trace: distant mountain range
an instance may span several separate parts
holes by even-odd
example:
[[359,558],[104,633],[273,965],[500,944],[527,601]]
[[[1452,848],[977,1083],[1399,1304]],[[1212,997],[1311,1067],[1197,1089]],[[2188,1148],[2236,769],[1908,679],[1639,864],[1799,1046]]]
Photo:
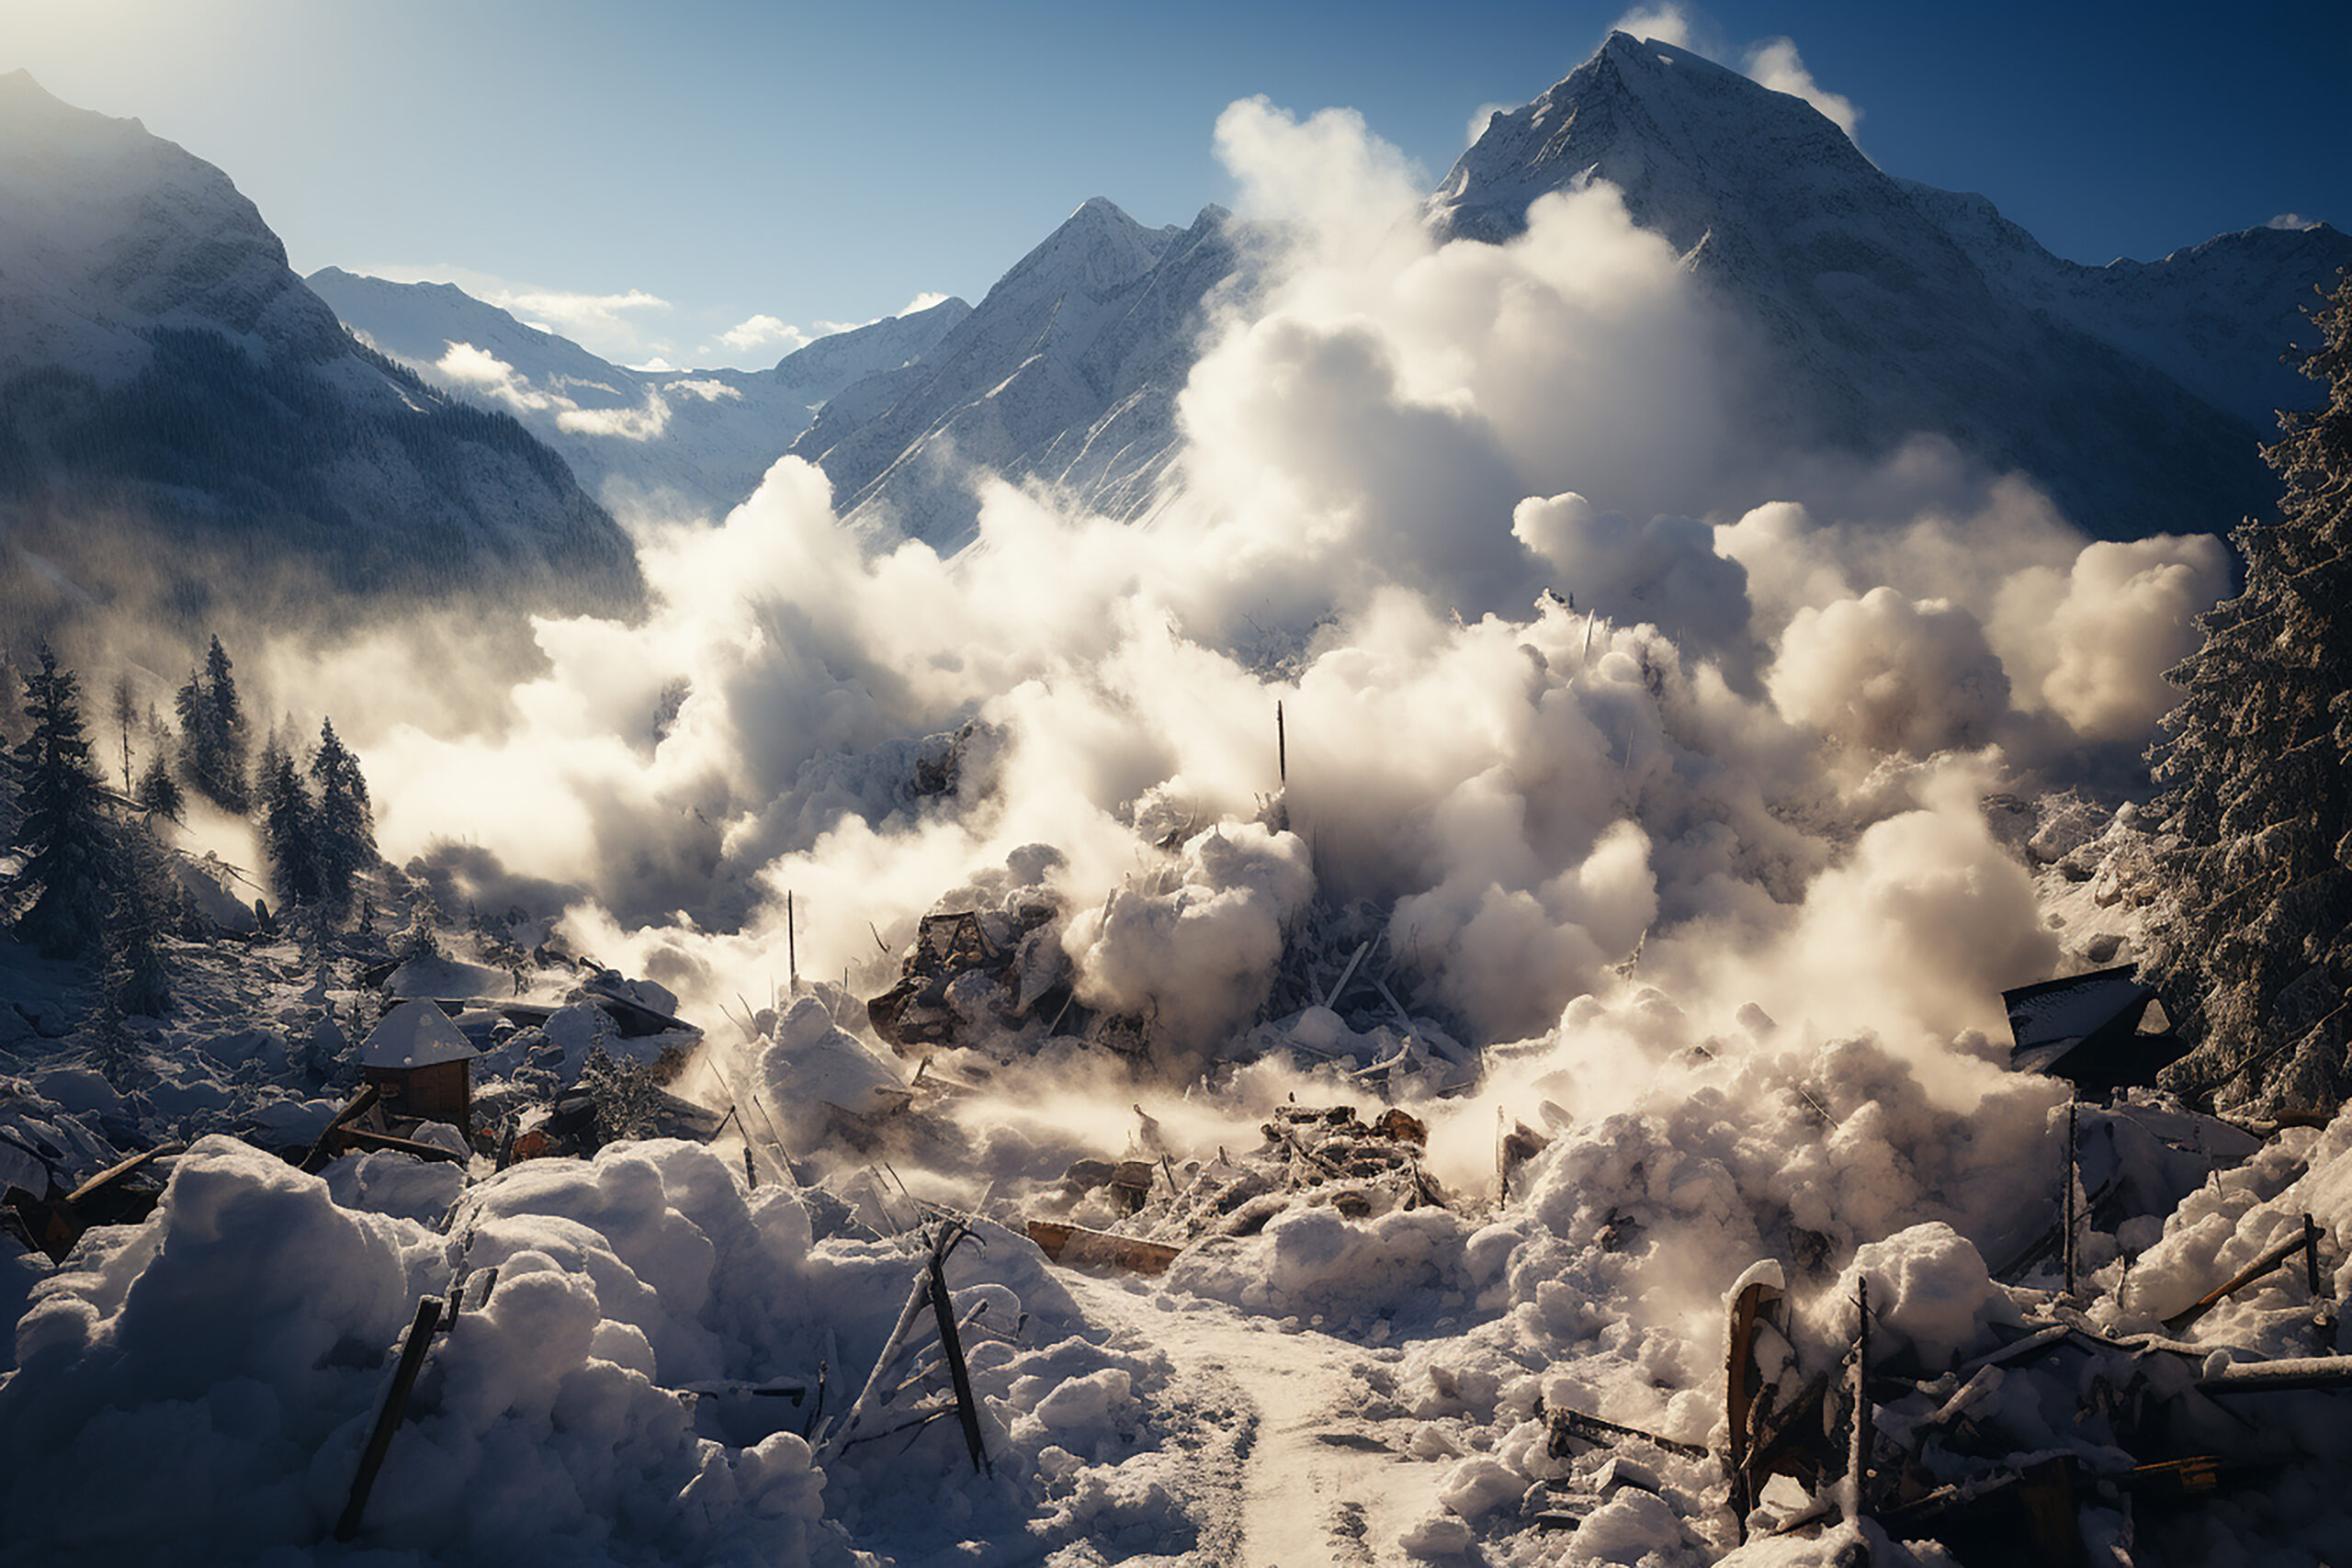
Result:
[[64,106],[21,71],[0,76],[0,581],[19,627],[58,604],[135,584],[196,610],[220,585],[282,579],[359,591],[438,591],[458,581],[507,589],[545,606],[612,607],[636,603],[642,590],[630,540],[560,463],[515,423],[442,394],[350,339],[331,310],[288,269],[283,246],[223,173],[139,125]]
[[[190,561],[306,559],[344,588],[427,587],[462,570],[583,604],[632,601],[639,587],[628,538],[590,494],[714,513],[741,500],[787,450],[822,467],[853,524],[956,547],[974,526],[974,468],[1060,486],[1115,517],[1140,518],[1181,479],[1174,411],[1216,298],[1262,254],[1247,227],[1212,207],[1188,227],[1146,228],[1103,199],[1088,200],[971,308],[959,299],[820,340],[762,372],[628,370],[446,285],[397,285],[331,268],[296,279],[276,238],[221,172],[129,122],[66,107],[18,73],[0,79],[0,510],[18,581],[74,580],[73,559],[141,553],[150,536]],[[1679,49],[1619,33],[1542,98],[1496,116],[1426,205],[1434,235],[1499,243],[1521,231],[1535,197],[1601,177],[1765,348],[1774,396],[1767,435],[1793,448],[1880,456],[1921,431],[2036,480],[2095,534],[2223,530],[2276,495],[2256,451],[2279,407],[2308,406],[2315,389],[2281,362],[2308,331],[2300,311],[2352,256],[2352,239],[2324,224],[2227,234],[2155,262],[2086,267],[2054,257],[1984,200],[1888,176],[1815,108]]]
[[764,370],[642,371],[612,365],[561,336],[527,324],[448,284],[399,284],[329,267],[310,275],[308,284],[360,339],[438,387],[513,415],[567,460],[583,485],[611,504],[671,502],[705,513],[721,513],[748,496],[827,401],[851,384],[897,370],[932,349],[972,310],[961,299],[820,338]]

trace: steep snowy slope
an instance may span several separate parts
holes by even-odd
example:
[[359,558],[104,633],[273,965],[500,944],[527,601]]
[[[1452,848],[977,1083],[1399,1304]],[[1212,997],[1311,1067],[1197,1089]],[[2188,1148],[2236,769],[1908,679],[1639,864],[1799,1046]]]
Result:
[[223,173],[141,127],[62,105],[20,71],[0,78],[0,515],[13,537],[6,574],[22,580],[27,550],[103,588],[127,561],[186,588],[241,563],[311,562],[348,588],[424,587],[460,569],[475,580],[522,586],[547,602],[609,604],[633,599],[639,586],[630,542],[554,457],[514,423],[454,404],[349,340],[331,310],[288,269],[282,245]]
[[1013,479],[1035,478],[1070,485],[1115,515],[1139,514],[1174,445],[1173,403],[1192,364],[1204,300],[1238,265],[1228,215],[1206,209],[1190,228],[1147,229],[1099,197],[1087,202],[1000,280],[970,315],[914,367],[851,387],[826,407],[791,450],[820,464],[831,479],[845,515],[899,525],[911,535],[943,543],[958,542],[971,527],[977,507],[960,464],[978,463]]
[[1620,185],[1637,222],[1664,233],[1733,307],[1764,330],[1791,423],[1784,434],[1867,452],[1883,450],[1915,429],[1941,433],[1984,459],[2032,474],[2083,523],[2104,535],[2224,527],[2272,493],[2249,418],[2284,342],[2275,342],[2279,294],[2264,272],[2324,264],[2325,240],[2244,265],[2229,242],[2211,265],[2194,252],[2098,282],[2079,278],[1984,204],[1894,181],[1871,165],[1837,127],[1801,99],[1773,92],[1684,50],[1616,33],[1591,60],[1530,106],[1498,116],[1430,200],[1430,221],[1442,233],[1496,242],[1518,232],[1533,197],[1591,176]]
[[649,373],[609,364],[568,339],[529,325],[448,284],[397,284],[329,267],[306,280],[355,333],[432,383],[490,408],[512,413],[565,457],[585,486],[613,503],[663,492],[695,509],[722,511],[747,497],[768,468],[808,426],[818,407],[853,381],[899,368],[926,353],[971,311],[960,299],[820,339],[763,371],[724,369]]

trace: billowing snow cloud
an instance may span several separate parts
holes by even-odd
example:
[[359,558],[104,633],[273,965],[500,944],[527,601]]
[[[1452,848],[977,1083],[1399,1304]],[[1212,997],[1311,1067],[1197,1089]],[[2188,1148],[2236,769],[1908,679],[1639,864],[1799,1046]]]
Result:
[[[1154,1018],[1187,1052],[1216,1051],[1252,1022],[1286,942],[1357,900],[1408,1004],[1471,1042],[1595,1037],[1599,1016],[1636,1017],[1658,1051],[1739,1032],[1751,1002],[1790,1028],[1869,1029],[1905,1051],[2000,1025],[1998,992],[2055,962],[2019,864],[1987,832],[1975,801],[2101,748],[2129,757],[2164,702],[2162,677],[2224,577],[2211,540],[2089,544],[2036,491],[1925,439],[1870,466],[1751,450],[1739,412],[1758,395],[1732,337],[1668,244],[1636,227],[1607,184],[1544,197],[1509,243],[1432,243],[1418,221],[1420,181],[1351,113],[1297,117],[1253,98],[1221,116],[1216,137],[1248,212],[1283,222],[1252,286],[1221,299],[1178,407],[1183,445],[1149,525],[1114,524],[1053,492],[981,477],[978,537],[957,555],[842,525],[821,472],[788,458],[720,526],[655,529],[643,552],[656,603],[644,620],[539,623],[540,671],[454,720],[351,721],[376,786],[385,845],[400,856],[445,840],[494,847],[515,873],[583,890],[570,920],[588,949],[698,998],[761,995],[779,965],[781,895],[795,894],[802,968],[879,991],[920,914],[1026,863],[1087,1004]],[[1919,962],[1937,931],[1972,931],[1966,973]],[[1273,809],[1275,704],[1287,715],[1288,791]],[[494,384],[496,362],[461,355],[445,373]]]
[[1804,63],[1794,41],[1786,36],[1770,37],[1742,46],[1733,44],[1711,17],[1677,0],[1665,0],[1661,3],[1638,5],[1612,23],[1612,29],[1686,49],[1736,70],[1767,88],[1803,98],[1852,138],[1862,112],[1847,96],[1821,88]]

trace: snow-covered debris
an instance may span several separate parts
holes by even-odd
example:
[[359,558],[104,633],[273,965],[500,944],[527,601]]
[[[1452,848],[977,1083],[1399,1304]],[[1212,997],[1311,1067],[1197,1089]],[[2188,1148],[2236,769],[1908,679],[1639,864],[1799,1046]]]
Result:
[[906,1109],[914,1098],[896,1067],[833,1022],[825,1004],[811,996],[794,1000],[775,1024],[775,1038],[758,1056],[758,1072],[767,1102],[785,1122],[786,1134],[794,1139],[797,1152],[804,1152],[837,1135],[869,1141],[877,1135],[880,1120]]

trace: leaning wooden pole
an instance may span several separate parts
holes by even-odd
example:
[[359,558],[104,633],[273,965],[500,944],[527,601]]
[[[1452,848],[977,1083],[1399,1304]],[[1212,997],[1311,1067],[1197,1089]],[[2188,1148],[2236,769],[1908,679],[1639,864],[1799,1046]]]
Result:
[[787,940],[788,982],[793,996],[798,996],[798,986],[797,958],[797,922],[794,894],[787,890]]
[[2078,1100],[2070,1089],[2067,1122],[2065,1167],[2064,1171],[2063,1253],[2065,1293],[2070,1299],[2076,1291],[2078,1268],[2077,1247],[2078,1216],[2077,1212],[2078,1148],[2077,1134]]
[[345,1507],[334,1531],[337,1542],[350,1542],[357,1532],[374,1481],[387,1455],[390,1442],[403,1416],[406,1404],[421,1371],[431,1340],[440,1325],[443,1304],[440,1299],[429,1296],[422,1298],[373,1431],[361,1456]]
[[1858,1324],[1854,1357],[1853,1405],[1848,1469],[1850,1492],[1849,1519],[1859,1520],[1868,1512],[1868,1474],[1873,1442],[1874,1426],[1868,1385],[1870,1363],[1870,1319],[1866,1275],[1858,1278]]
[[934,1247],[929,1263],[930,1295],[945,1360],[950,1373],[960,1422],[976,1472],[993,1473],[986,1455],[976,1400],[944,1269],[945,1247]]

